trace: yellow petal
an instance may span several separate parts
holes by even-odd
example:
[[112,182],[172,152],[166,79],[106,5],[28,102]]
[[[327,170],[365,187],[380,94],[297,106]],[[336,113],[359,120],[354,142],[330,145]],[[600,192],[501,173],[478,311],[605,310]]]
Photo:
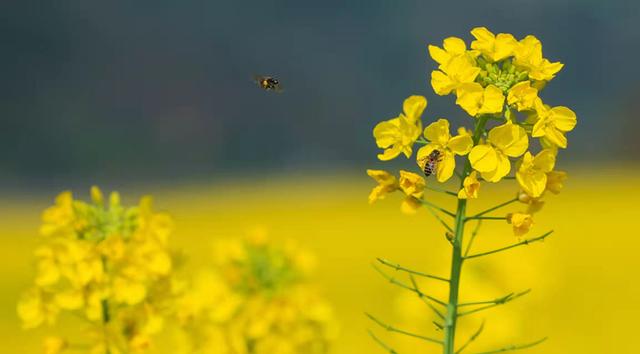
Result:
[[565,148],[567,147],[567,139],[562,132],[552,127],[547,126],[544,130],[544,137],[546,138],[558,147]]
[[425,97],[417,95],[413,95],[404,100],[403,105],[403,111],[405,115],[408,122],[412,124],[416,122],[420,117],[427,106],[427,101]]
[[496,152],[496,158],[497,162],[496,167],[493,171],[481,172],[483,178],[488,181],[494,183],[498,182],[505,176],[510,172],[511,166],[509,159],[506,156],[499,152]]
[[440,118],[436,122],[432,123],[425,128],[424,133],[425,138],[432,142],[436,143],[440,145],[445,146],[450,138],[449,126],[449,122],[445,119]]
[[439,47],[433,45],[429,45],[428,48],[429,53],[432,59],[438,63],[439,64],[443,64],[447,62],[450,58],[450,55],[443,49]]
[[466,134],[461,134],[463,135],[458,135],[450,139],[447,144],[447,148],[457,155],[464,155],[468,154],[471,150],[473,146],[473,140],[471,136]]
[[373,133],[374,138],[376,139],[376,143],[379,148],[386,148],[390,146],[396,142],[400,137],[400,132],[399,128],[400,124],[400,118],[399,117],[378,123],[374,128]]
[[457,55],[464,54],[466,50],[466,46],[465,42],[461,39],[457,37],[447,37],[443,42],[444,49],[449,53],[455,55]]
[[401,204],[401,211],[406,214],[410,215],[415,214],[421,205],[421,203],[416,199],[412,197],[406,197]]
[[471,152],[469,154],[469,159],[473,168],[478,171],[483,172],[488,172],[493,171],[497,168],[498,162],[497,154],[494,148],[487,144],[482,145],[478,145],[472,148]]
[[446,74],[438,70],[434,70],[431,74],[431,84],[433,88],[435,93],[439,95],[447,95],[456,88],[456,83],[449,78]]
[[483,100],[482,105],[478,112],[478,113],[483,114],[499,113],[502,112],[505,97],[504,96],[502,90],[497,87],[493,85],[488,85],[485,89],[483,93]]
[[577,122],[576,116],[574,112],[570,109],[566,107],[562,106],[554,107],[550,110],[550,118],[553,122],[554,126],[561,131],[565,132],[573,130]]
[[484,93],[482,86],[478,83],[472,82],[474,83],[466,83],[459,86],[456,91],[457,98],[455,103],[460,106],[471,116],[476,116],[481,107]]
[[442,183],[447,181],[453,174],[455,167],[455,159],[453,155],[450,151],[446,150],[441,152],[442,153],[442,157],[441,161],[437,163],[437,172],[436,176],[438,181]]
[[539,170],[546,173],[552,171],[554,167],[556,160],[556,154],[553,150],[549,149],[545,149],[538,153],[533,160],[533,165]]
[[512,157],[517,157],[523,154],[528,149],[528,137],[526,131],[520,126],[515,124],[507,123],[506,124],[492,128],[488,135],[488,140],[506,155]]

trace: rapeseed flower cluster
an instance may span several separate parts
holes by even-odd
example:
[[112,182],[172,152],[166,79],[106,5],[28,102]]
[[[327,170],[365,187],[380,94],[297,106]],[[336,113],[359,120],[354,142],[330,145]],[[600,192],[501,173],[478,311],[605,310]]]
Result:
[[87,327],[82,339],[76,338],[47,337],[43,343],[45,353],[55,354],[67,350],[85,350],[90,353],[140,353],[151,347],[153,336],[160,332],[167,316],[171,313],[173,299],[180,291],[180,282],[174,278],[175,258],[168,248],[168,238],[172,231],[172,221],[168,215],[153,211],[150,197],[144,197],[136,207],[122,206],[118,192],[111,193],[107,201],[96,186],[91,191],[91,203],[74,199],[71,192],[63,192],[56,199],[56,203],[42,214],[43,223],[40,229],[42,243],[35,252],[37,272],[32,286],[18,302],[17,311],[25,329],[34,328],[44,325],[54,325],[62,313],[70,313],[85,320]]
[[292,243],[281,245],[270,242],[263,231],[256,231],[246,238],[220,241],[214,248],[212,266],[193,277],[190,288],[178,301],[176,315],[182,330],[179,353],[288,354],[323,354],[328,352],[331,342],[336,335],[337,327],[331,308],[307,280],[314,265],[314,259],[310,254]]
[[[418,166],[422,171],[434,149],[440,153],[435,165],[435,181],[447,182],[456,173],[456,156],[464,157],[471,167],[463,176],[461,188],[456,193],[460,199],[477,199],[482,181],[495,183],[507,178],[517,180],[519,189],[529,197],[519,199],[535,208],[528,207],[526,222],[519,222],[520,218],[513,218],[513,225],[519,225],[516,234],[522,235],[532,224],[530,214],[539,210],[540,199],[546,190],[558,194],[567,173],[554,170],[558,151],[567,147],[566,133],[574,129],[577,121],[575,113],[567,107],[546,105],[540,96],[542,89],[562,70],[563,64],[543,57],[541,42],[531,34],[520,40],[507,33],[494,34],[484,27],[477,27],[470,32],[474,39],[469,46],[460,38],[450,37],[445,39],[442,46],[428,45],[428,53],[439,66],[431,74],[431,86],[437,95],[455,95],[457,104],[473,119],[474,132],[463,126],[457,129],[457,135],[452,135],[449,121],[445,118],[433,119],[420,134],[422,123],[421,117],[427,106],[427,98],[414,94],[405,100],[402,113],[397,117],[377,124],[373,132],[377,145],[385,150],[377,157],[384,162],[403,154],[410,157],[416,144],[420,145],[416,155]],[[369,170],[368,174],[379,183],[369,196],[370,204],[396,190],[407,191],[391,173],[381,170]],[[400,175],[411,176],[409,184],[416,183],[416,192],[407,194],[402,204],[402,211],[413,213],[424,201],[425,180],[402,170]],[[531,152],[536,147],[531,143],[535,137],[538,141],[538,153]]]
[[[437,312],[443,323],[435,323],[444,333],[443,340],[413,334],[409,335],[443,345],[445,354],[452,354],[463,349],[454,350],[456,323],[459,316],[458,290],[462,263],[466,260],[489,255],[545,239],[551,232],[491,251],[470,254],[473,241],[483,220],[499,220],[509,224],[517,237],[524,237],[534,225],[533,215],[545,205],[542,199],[546,192],[559,193],[568,175],[555,169],[558,153],[568,146],[567,133],[573,130],[577,123],[576,113],[564,106],[553,106],[544,102],[541,93],[565,65],[544,58],[541,41],[531,34],[519,39],[508,33],[494,34],[483,26],[471,30],[472,41],[469,46],[462,38],[446,37],[441,46],[429,45],[427,51],[438,67],[431,72],[430,85],[438,96],[453,95],[456,103],[470,118],[470,127],[461,126],[452,131],[449,120],[441,117],[427,118],[422,132],[422,116],[427,107],[427,98],[415,94],[404,100],[403,111],[398,117],[377,124],[373,131],[377,146],[385,150],[377,157],[384,162],[403,154],[410,159],[417,144],[416,162],[420,171],[401,170],[398,176],[384,170],[370,170],[366,171],[377,183],[369,195],[369,203],[373,203],[396,191],[405,194],[400,210],[413,215],[424,205],[446,229],[445,236],[453,247],[451,275],[448,279],[411,270],[384,261],[380,262],[398,271],[408,272],[411,277],[418,275],[447,282],[449,286],[449,301],[437,300],[434,305],[445,305],[445,313]],[[481,197],[482,184],[500,182],[505,180],[515,184],[514,196],[505,202],[476,214],[467,215],[468,202]],[[458,199],[455,212],[435,204],[426,191],[442,192]],[[459,189],[452,191],[431,184],[430,179],[442,183],[449,181],[454,175],[459,178]],[[468,304],[493,306],[505,303],[527,293],[523,292],[497,300]],[[496,211],[518,201],[526,205],[526,209],[495,215]],[[423,299],[434,299],[420,292],[412,277],[413,286],[389,278],[392,282],[416,293]],[[464,226],[473,220],[478,223],[468,242],[464,243]],[[373,316],[368,317],[387,330],[408,334],[381,322]],[[387,351],[395,351],[372,334]],[[462,315],[478,312],[481,308],[463,312]],[[531,345],[508,347],[513,351]],[[454,219],[452,224],[446,221],[446,216]]]

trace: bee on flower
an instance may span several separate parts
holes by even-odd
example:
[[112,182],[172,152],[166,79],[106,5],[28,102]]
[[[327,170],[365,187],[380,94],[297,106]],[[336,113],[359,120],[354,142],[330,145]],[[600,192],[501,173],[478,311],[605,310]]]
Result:
[[[370,204],[398,190],[406,194],[400,208],[405,213],[416,214],[420,206],[424,206],[444,228],[444,235],[452,247],[450,276],[446,278],[409,269],[393,263],[380,261],[393,271],[409,273],[412,286],[398,281],[393,276],[380,272],[387,280],[424,298],[413,275],[445,281],[449,287],[449,303],[435,302],[448,308],[446,314],[435,310],[440,321],[432,322],[442,333],[442,338],[409,335],[444,345],[444,354],[458,353],[477,337],[483,329],[483,324],[460,349],[454,347],[457,321],[460,316],[481,311],[482,307],[463,311],[459,309],[458,296],[463,261],[487,256],[546,239],[551,231],[536,237],[524,238],[535,226],[533,215],[541,210],[546,190],[556,194],[561,190],[567,177],[565,171],[554,171],[559,151],[568,147],[568,134],[577,124],[576,113],[564,106],[551,106],[543,102],[543,91],[547,84],[558,75],[564,64],[543,58],[541,41],[531,34],[519,40],[510,33],[494,33],[482,26],[471,30],[472,41],[469,46],[461,37],[447,37],[441,46],[428,45],[429,56],[438,64],[431,74],[430,84],[437,96],[454,95],[456,104],[471,117],[473,129],[461,126],[456,129],[458,135],[452,137],[449,120],[441,118],[424,118],[429,122],[420,138],[418,120],[408,120],[412,125],[397,120],[379,123],[373,130],[378,146],[387,149],[380,160],[385,161],[404,153],[409,158],[415,145],[419,146],[416,159],[419,169],[428,177],[435,174],[436,179],[427,179],[410,171],[400,170],[399,178],[384,170],[366,170],[377,183],[369,195]],[[471,253],[474,239],[483,221],[500,221],[509,226],[519,241],[494,250]],[[471,213],[474,201],[480,198],[480,188],[483,183],[502,183],[514,183],[518,195],[487,210]],[[454,209],[435,204],[430,192],[454,196],[457,203]],[[527,293],[526,291],[492,301],[483,301],[466,305],[488,304],[486,308],[503,304]],[[446,186],[432,186],[430,182],[445,183],[456,175],[460,186],[454,192]],[[498,211],[519,201],[527,205],[526,210],[502,213]],[[543,340],[523,345],[514,345],[493,352],[521,349],[538,344]],[[469,240],[465,240],[465,226],[470,222],[477,222]],[[396,351],[371,331],[372,337],[388,352]],[[384,329],[394,328],[371,314],[370,319]]]

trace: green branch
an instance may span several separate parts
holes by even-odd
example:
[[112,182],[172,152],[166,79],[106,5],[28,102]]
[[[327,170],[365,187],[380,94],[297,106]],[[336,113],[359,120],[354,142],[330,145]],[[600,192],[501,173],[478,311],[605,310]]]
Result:
[[399,354],[398,352],[393,349],[381,340],[370,330],[367,331],[367,332],[374,340],[376,342],[390,354]]
[[366,316],[381,327],[387,331],[401,334],[412,337],[430,342],[436,343],[442,345],[442,341],[437,339],[413,333],[403,330],[397,328],[386,324],[373,316],[371,314],[365,313]]
[[501,297],[491,300],[482,301],[468,302],[459,304],[460,307],[465,306],[483,305],[488,304],[492,304],[504,302],[515,295],[521,296],[531,291],[531,289],[527,289],[527,290],[517,294],[513,292]]
[[465,220],[469,220],[476,219],[481,216],[498,209],[508,205],[517,201],[518,201],[518,197],[512,199],[493,207],[485,210],[472,216],[466,218]]
[[425,273],[417,271],[401,266],[400,264],[394,263],[382,258],[377,258],[378,262],[397,271],[402,271],[411,274],[419,276],[438,280],[446,282],[450,281],[446,278]]
[[476,226],[472,232],[472,234],[469,242],[465,251],[464,256],[465,258],[469,253],[470,251],[474,241],[477,235],[482,224],[482,221],[480,220],[479,219],[476,225]]
[[[505,304],[514,300],[529,293],[532,290],[530,289],[516,294],[512,293],[502,298],[497,299],[493,301],[488,305],[484,306],[471,310],[465,312],[459,313],[459,317],[472,314],[478,312],[492,308],[498,306]],[[472,304],[471,302],[467,305]]]
[[417,294],[421,298],[425,298],[430,300],[438,304],[446,307],[448,305],[443,301],[438,299],[432,296],[428,295],[413,287],[409,286],[402,282],[388,275],[382,271],[373,264],[373,268],[391,283],[405,289],[413,292]]
[[507,218],[503,216],[476,216],[472,217],[468,217],[464,220],[466,221],[475,220],[506,220]]
[[475,258],[492,254],[504,251],[509,249],[539,241],[542,241],[551,234],[554,232],[552,230],[540,236],[534,238],[526,239],[520,242],[504,247],[490,251],[479,253],[464,257],[465,260]]
[[491,354],[500,353],[519,350],[529,348],[537,345],[540,344],[548,339],[549,338],[545,337],[541,339],[534,342],[529,343],[520,345],[513,345],[496,350],[491,351],[474,353],[475,354]]
[[446,228],[449,232],[453,232],[453,229],[436,213],[430,205],[425,205],[425,206],[430,213]]
[[445,214],[454,218],[456,217],[456,214],[453,213],[443,208],[428,201],[423,199],[419,199],[419,201],[423,204],[430,206],[440,211]]
[[[421,298],[425,303],[441,320],[445,320],[445,316],[429,302],[423,298],[421,296]],[[415,280],[415,277],[411,274],[409,274],[410,279],[414,288],[418,291],[421,292],[417,283]]]
[[458,194],[454,192],[438,188],[431,187],[429,186],[424,187],[429,190],[430,190],[442,193],[453,196],[457,198]]
[[469,339],[455,352],[455,354],[459,354],[481,334],[484,328],[485,321],[483,320],[480,326],[477,331],[473,333]]

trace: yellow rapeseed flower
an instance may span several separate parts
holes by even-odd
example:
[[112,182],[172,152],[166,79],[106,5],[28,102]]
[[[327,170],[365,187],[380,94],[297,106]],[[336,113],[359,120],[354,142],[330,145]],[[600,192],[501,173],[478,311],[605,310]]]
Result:
[[448,120],[442,118],[427,126],[424,131],[424,137],[430,142],[418,150],[417,157],[418,163],[422,170],[427,158],[434,149],[440,151],[441,161],[437,163],[436,177],[439,182],[445,182],[452,176],[455,168],[455,160],[454,155],[467,155],[473,146],[473,141],[470,135],[466,134],[460,134],[454,137],[450,136],[450,128]]
[[378,147],[385,149],[383,153],[378,155],[379,159],[385,161],[393,159],[402,153],[408,158],[412,153],[412,147],[416,140],[420,135],[422,128],[420,117],[427,105],[426,97],[414,95],[407,98],[403,104],[403,113],[397,117],[389,120],[378,123],[373,130],[373,134],[376,140]]
[[484,27],[478,27],[471,30],[471,34],[476,38],[471,44],[471,48],[480,51],[484,57],[493,62],[499,61],[512,55],[518,43],[516,39],[511,34],[501,33],[495,35],[486,28]]
[[387,194],[393,192],[399,188],[398,182],[395,176],[386,171],[382,170],[374,170],[368,169],[367,174],[375,180],[379,184],[374,187],[369,195],[369,204],[373,204],[375,201],[379,200],[384,199]]
[[530,196],[529,194],[522,190],[517,193],[518,201],[527,205],[527,209],[526,214],[533,214],[538,212],[542,209],[544,205],[544,201],[539,197],[535,198]]
[[431,76],[431,84],[436,94],[441,95],[447,95],[454,91],[463,84],[468,83],[473,83],[480,72],[481,68],[477,67],[472,57],[465,55],[459,55],[452,58],[447,63],[439,65],[439,70],[432,71]]
[[531,215],[526,213],[520,213],[511,213],[507,215],[507,222],[513,226],[513,231],[516,236],[522,236],[528,233],[533,224],[533,219]]
[[508,157],[517,157],[523,154],[528,148],[528,139],[525,129],[515,124],[508,123],[494,128],[489,131],[487,143],[474,146],[469,155],[469,159],[473,168],[481,173],[483,179],[492,182],[498,182],[511,171],[511,164]]
[[400,170],[399,186],[406,196],[401,205],[401,211],[407,214],[415,214],[421,205],[420,200],[422,199],[426,185],[425,179],[421,176],[415,173],[402,170]]
[[483,88],[479,83],[474,82],[472,83],[466,83],[459,86],[456,91],[457,97],[456,103],[462,107],[468,114],[474,117],[480,114],[490,114],[501,113],[502,111],[505,98],[501,89],[493,85],[489,85]]
[[564,65],[559,62],[552,63],[547,59],[543,58],[541,42],[534,35],[527,35],[524,39],[520,40],[514,50],[514,64],[518,67],[525,69],[528,73],[529,78],[541,81],[548,81],[554,78],[555,74],[559,72]]
[[516,84],[508,90],[507,103],[511,106],[515,106],[518,111],[524,111],[533,110],[535,106],[535,102],[538,97],[538,89],[531,86],[531,82],[527,80],[528,81],[523,81]]
[[443,48],[433,45],[428,45],[428,50],[431,58],[439,64],[445,66],[454,58],[458,56],[464,55],[467,53],[466,46],[465,42],[461,39],[456,37],[447,37],[443,42]]
[[526,193],[535,198],[540,197],[545,190],[547,182],[547,174],[553,170],[556,158],[555,153],[551,150],[545,149],[538,153],[535,157],[529,152],[525,153],[518,167],[516,174],[516,178],[520,186]]
[[567,140],[564,134],[572,130],[577,123],[577,119],[575,113],[567,107],[561,106],[550,108],[544,105],[540,99],[537,99],[535,103],[535,108],[537,116],[537,120],[533,126],[532,137],[544,137],[557,146],[563,148],[567,148]]
[[478,195],[480,187],[480,183],[477,178],[477,171],[473,170],[464,180],[463,183],[463,187],[458,193],[458,199],[474,199],[478,198]]
[[547,178],[546,189],[555,194],[558,194],[562,190],[564,181],[568,178],[567,172],[562,171],[551,171],[546,174]]

